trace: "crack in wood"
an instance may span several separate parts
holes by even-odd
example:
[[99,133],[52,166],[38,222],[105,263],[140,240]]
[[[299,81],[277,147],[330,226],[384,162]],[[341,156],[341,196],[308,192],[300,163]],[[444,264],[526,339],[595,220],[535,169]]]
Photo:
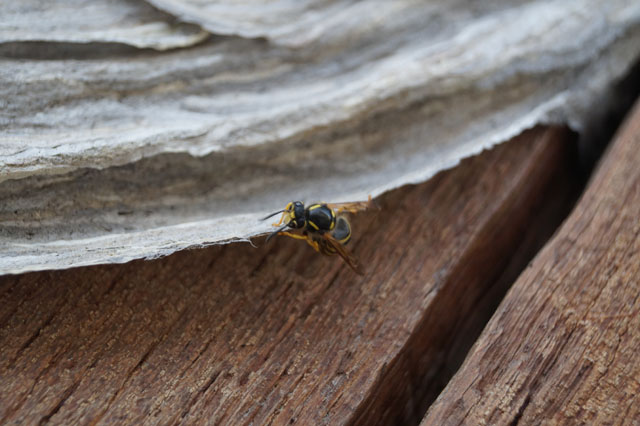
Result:
[[[479,242],[493,241],[495,246],[495,242],[498,238],[505,238],[505,235],[491,236],[485,234],[504,229],[506,228],[497,222],[507,219],[503,211],[509,206],[516,206],[522,198],[527,199],[518,188],[524,184],[525,180],[536,174],[534,171],[535,162],[531,162],[527,168],[520,170],[518,177],[513,180],[511,188],[504,197],[498,204],[500,206],[497,210],[502,213],[496,214],[486,223],[479,229],[473,233],[473,238]],[[470,266],[471,262],[465,259],[472,259],[475,261],[482,258],[482,249],[481,245],[471,243],[467,248],[467,252],[460,255],[458,263],[450,266],[451,270],[456,272],[452,275],[446,274],[446,282],[441,283],[442,288],[448,289],[454,287],[451,283],[462,280],[466,273],[472,270],[476,271],[488,266],[482,265],[478,268]],[[495,269],[485,278],[487,282],[494,282],[506,271],[509,266],[510,262],[508,257],[501,259],[491,259],[490,262],[496,262],[504,266],[492,267]],[[418,334],[425,333],[426,325],[436,320],[430,318],[437,314],[433,309],[428,311],[427,315],[422,321],[414,330],[412,337],[408,342],[413,342]],[[454,316],[454,322],[446,326],[452,327],[450,334],[452,336],[459,333],[460,324],[463,319],[458,316]],[[510,243],[505,243],[517,247],[521,245],[524,237],[520,236],[516,233],[506,239],[511,238]],[[527,258],[520,260],[520,266],[517,270],[523,270],[536,251],[531,251]],[[435,299],[431,302],[435,307],[441,304],[438,299],[450,297],[441,292],[436,292]],[[423,402],[422,407],[419,411],[416,417],[417,421],[421,419],[429,406]],[[365,413],[368,406],[375,403],[369,402],[361,405],[361,413]],[[363,423],[369,423],[356,415],[354,422],[356,424]],[[382,388],[386,385],[382,384],[388,379],[383,378],[379,384],[373,387],[376,389]],[[398,354],[398,357],[409,356],[405,349]],[[392,363],[386,368],[387,374],[391,371],[395,371]],[[520,225],[510,224],[511,233],[515,227],[524,227]],[[411,348],[415,347],[415,343],[407,343],[406,347]],[[554,229],[560,222],[557,217],[554,221]],[[444,365],[445,362],[444,357],[439,359],[440,365]],[[540,148],[538,155],[542,155],[546,152]],[[477,294],[474,300],[481,298],[483,294]],[[549,182],[551,174],[544,178]],[[443,341],[443,347],[448,347],[447,343]],[[393,360],[394,364],[399,358]],[[374,404],[378,405],[381,403],[377,402]],[[411,419],[404,419],[405,422]],[[513,279],[518,274],[514,274]],[[426,380],[423,376],[421,380]]]
[[183,421],[189,412],[197,403],[201,398],[215,382],[219,375],[220,375],[220,371],[214,371],[214,372],[204,385],[197,392],[194,397],[192,397],[190,401],[180,415],[179,418]]
[[525,398],[523,402],[518,409],[514,418],[509,424],[510,426],[514,426],[518,425],[526,408],[528,407],[531,401],[531,397],[529,393]]
[[40,420],[39,423],[41,425],[48,423],[53,416],[57,414],[67,400],[68,400],[78,387],[81,382],[83,377],[81,375],[64,393],[62,397],[53,409]]
[[[535,262],[521,275],[463,366],[446,388],[423,421],[424,426],[444,421],[455,423],[462,418],[471,423],[564,423],[606,424],[632,421],[640,415],[637,404],[638,366],[633,361],[638,350],[637,305],[640,298],[635,278],[638,271],[638,261],[633,255],[638,249],[637,205],[640,201],[636,188],[639,177],[637,165],[638,150],[634,146],[640,127],[640,108],[637,104],[629,120],[606,155],[577,206],[545,249],[539,252]],[[463,399],[468,406],[456,405],[455,397]],[[497,363],[505,364],[499,371],[491,366]],[[514,406],[509,403],[522,400]]]
[[53,311],[37,329],[23,344],[18,350],[15,355],[8,363],[7,368],[12,369],[15,363],[21,356],[24,351],[41,335],[43,330],[50,325],[53,319],[56,315],[56,311]]

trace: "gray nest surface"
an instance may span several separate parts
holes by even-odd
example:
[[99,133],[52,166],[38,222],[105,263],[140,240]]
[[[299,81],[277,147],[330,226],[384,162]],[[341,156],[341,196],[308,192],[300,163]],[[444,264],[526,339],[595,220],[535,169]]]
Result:
[[640,52],[640,2],[626,0],[436,1],[259,0],[206,2],[202,0],[27,0],[0,4],[0,274],[153,258],[186,248],[239,240],[270,231],[270,223],[256,220],[292,200],[356,201],[406,184],[425,181],[437,172],[539,123],[566,123],[579,132],[610,89],[638,59]]

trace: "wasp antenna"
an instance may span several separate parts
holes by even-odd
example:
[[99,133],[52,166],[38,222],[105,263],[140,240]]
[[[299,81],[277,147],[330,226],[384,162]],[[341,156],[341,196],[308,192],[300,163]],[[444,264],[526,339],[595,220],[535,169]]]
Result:
[[265,243],[267,242],[274,236],[286,229],[289,225],[287,224],[282,226],[273,232],[266,238]]
[[277,211],[261,219],[263,221],[268,219],[276,215],[284,212],[286,210],[282,209],[284,210]]

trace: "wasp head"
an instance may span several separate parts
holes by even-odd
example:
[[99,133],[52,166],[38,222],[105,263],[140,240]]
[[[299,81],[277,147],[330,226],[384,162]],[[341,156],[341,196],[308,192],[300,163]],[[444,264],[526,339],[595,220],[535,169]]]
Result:
[[299,201],[294,201],[286,205],[285,212],[288,217],[288,226],[292,228],[299,229],[306,225],[305,210],[304,204]]
[[273,226],[279,226],[284,220],[285,224],[273,232],[267,237],[266,241],[268,241],[274,236],[288,228],[300,229],[306,225],[306,221],[305,208],[303,203],[299,201],[295,201],[287,204],[285,209],[275,212],[262,219],[265,220],[278,214],[282,213],[282,217],[280,221]]

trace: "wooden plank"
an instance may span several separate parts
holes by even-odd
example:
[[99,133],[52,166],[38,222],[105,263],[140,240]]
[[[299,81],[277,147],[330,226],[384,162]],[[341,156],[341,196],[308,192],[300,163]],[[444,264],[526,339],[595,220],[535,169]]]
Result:
[[[353,217],[354,240],[350,247],[367,267],[366,277],[357,276],[337,259],[319,256],[303,243],[280,237],[267,245],[258,240],[258,250],[242,243],[183,252],[158,260],[4,277],[0,279],[0,421],[7,422],[74,424],[127,423],[225,422],[231,424],[385,422],[396,419],[420,421],[428,397],[438,392],[455,359],[461,358],[475,337],[473,329],[483,322],[480,308],[496,301],[485,298],[495,287],[524,246],[532,248],[541,224],[551,200],[566,200],[568,193],[557,188],[570,188],[573,138],[565,129],[538,128],[439,175],[426,184],[404,187],[380,198],[380,212],[367,212]],[[476,324],[467,321],[472,315],[479,315]]]
[[640,104],[638,104],[614,142],[581,200],[553,240],[540,253],[510,291],[460,370],[451,381],[424,418],[423,425],[459,424],[558,424],[640,424],[640,314]]

